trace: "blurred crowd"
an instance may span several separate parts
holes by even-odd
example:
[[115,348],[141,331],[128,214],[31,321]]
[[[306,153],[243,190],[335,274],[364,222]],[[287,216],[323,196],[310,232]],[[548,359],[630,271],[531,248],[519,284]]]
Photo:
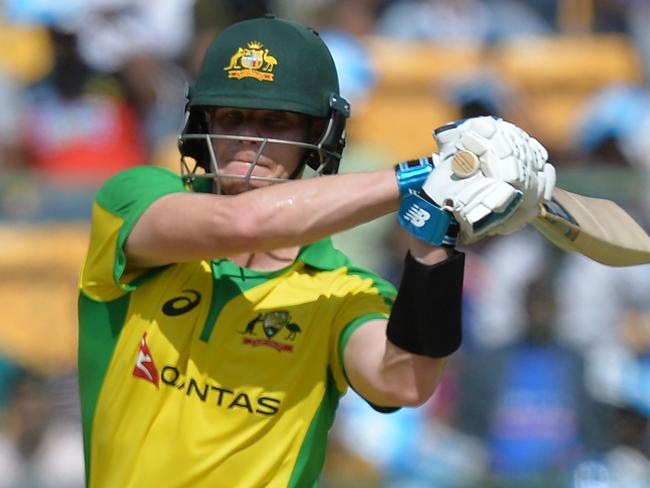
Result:
[[[0,0],[0,228],[88,221],[94,192],[106,177],[129,166],[149,164],[178,169],[176,139],[183,120],[185,87],[193,78],[208,42],[230,22],[270,12],[315,26],[331,49],[340,72],[342,94],[352,102],[352,119],[342,171],[357,171],[388,166],[419,154],[396,154],[395,145],[419,151],[398,129],[415,119],[427,139],[433,128],[451,119],[484,114],[500,115],[526,128],[546,145],[564,188],[616,200],[650,229],[650,2],[635,0],[173,0]],[[441,387],[428,405],[387,415],[377,414],[352,392],[342,398],[321,486],[328,488],[368,487],[499,488],[650,488],[650,266],[612,268],[553,248],[530,228],[507,237],[493,238],[467,249],[463,348],[451,359]],[[28,338],[30,324],[16,323],[8,312],[0,325],[0,487],[84,487],[83,454],[74,357],[65,366],[27,360],[5,332],[20,326]],[[540,54],[533,79],[521,84],[497,69],[483,69],[504,47],[553,45],[559,64],[563,52],[586,45],[623,47],[635,65],[598,65],[601,47],[591,52],[595,72],[567,69],[558,75],[553,58]],[[360,263],[398,283],[406,238],[391,216],[334,237],[336,244]],[[412,56],[412,68],[425,67],[424,87],[408,84],[410,67],[386,74],[391,45],[399,61],[418,48],[440,53],[445,63]],[[442,78],[468,52],[478,53],[471,76]],[[21,286],[40,277],[0,261],[6,281]],[[592,82],[579,99],[549,107],[572,89],[568,82]],[[75,327],[73,309],[68,316],[47,316],[48,329]],[[42,356],[46,344],[35,340],[31,356]],[[535,65],[537,50],[526,51],[525,62]],[[442,109],[422,114],[424,127],[415,113],[431,106]],[[405,114],[405,123],[395,120],[397,107]],[[10,245],[0,231],[0,251]],[[62,260],[73,251],[59,246]],[[403,84],[386,85],[390,76]],[[609,82],[594,84],[595,75]],[[38,303],[29,306],[36,318]],[[422,97],[437,97],[432,105]]]

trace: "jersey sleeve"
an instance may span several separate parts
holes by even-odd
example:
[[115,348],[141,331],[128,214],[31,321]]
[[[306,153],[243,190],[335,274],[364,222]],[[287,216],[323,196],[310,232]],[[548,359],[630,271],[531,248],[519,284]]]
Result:
[[332,330],[330,357],[330,363],[336,384],[340,392],[344,392],[349,384],[345,372],[343,364],[343,354],[349,338],[356,329],[368,321],[375,319],[388,319],[393,302],[397,292],[392,284],[373,273],[361,268],[354,268],[350,267],[346,276],[337,287],[336,293],[346,297],[336,315]]
[[115,299],[135,288],[139,280],[152,271],[142,271],[125,274],[126,258],[123,248],[125,242],[137,220],[154,201],[167,194],[186,191],[181,178],[171,171],[160,167],[143,166],[128,169],[113,176],[104,184],[97,194],[92,211],[89,247],[82,270],[80,282],[80,289],[91,298],[103,301]]

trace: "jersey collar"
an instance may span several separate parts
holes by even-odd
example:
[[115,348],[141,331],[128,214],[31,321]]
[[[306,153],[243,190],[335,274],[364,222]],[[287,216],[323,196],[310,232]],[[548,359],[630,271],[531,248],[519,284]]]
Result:
[[300,261],[307,265],[318,269],[330,271],[343,267],[347,265],[347,259],[344,254],[334,248],[331,238],[326,238],[301,248],[301,249],[295,261]]

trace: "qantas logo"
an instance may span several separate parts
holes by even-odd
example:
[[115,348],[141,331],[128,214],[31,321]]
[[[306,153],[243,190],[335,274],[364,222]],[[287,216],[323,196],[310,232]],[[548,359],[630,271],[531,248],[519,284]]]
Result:
[[161,371],[161,380],[162,384],[184,393],[186,397],[197,399],[209,406],[265,416],[275,415],[280,409],[281,400],[268,393],[261,395],[231,388],[227,388],[212,381],[205,382],[204,380],[185,376],[183,372],[176,366],[166,364]]
[[138,353],[132,376],[142,379],[153,384],[159,389],[160,385],[164,387],[169,387],[184,393],[188,397],[194,398],[214,407],[229,409],[264,416],[273,416],[280,410],[281,399],[276,397],[269,393],[255,394],[233,388],[227,388],[211,381],[206,382],[202,379],[188,377],[175,365],[164,365],[159,373],[151,354],[147,342],[147,334],[145,333],[140,341]]
[[136,377],[141,378],[154,384],[158,389],[159,383],[159,375],[146,341],[147,334],[146,331],[141,340],[135,366],[132,374]]

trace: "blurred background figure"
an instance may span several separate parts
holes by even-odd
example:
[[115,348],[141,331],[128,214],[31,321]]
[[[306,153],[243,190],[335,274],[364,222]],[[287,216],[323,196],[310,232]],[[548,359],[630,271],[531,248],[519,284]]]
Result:
[[52,30],[50,34],[55,55],[53,70],[46,78],[30,88],[24,114],[22,132],[27,160],[26,166],[49,180],[60,183],[72,180],[80,184],[96,183],[116,172],[127,167],[145,163],[145,149],[141,128],[135,110],[128,103],[116,80],[101,77],[82,60],[78,52],[77,37],[73,34]]
[[[613,413],[611,420],[612,443],[600,457],[593,459],[613,486],[626,488],[643,487],[648,486],[650,478],[650,306],[647,302],[647,291],[643,295],[629,296],[622,308],[619,322],[620,336],[618,341],[608,344],[604,343],[592,349],[588,355],[587,368],[587,386],[593,398],[608,406]],[[636,288],[637,283],[630,281],[628,286]]]
[[552,32],[552,28],[540,14],[526,2],[503,0],[492,0],[488,2],[479,0],[407,0],[394,2],[388,7],[378,22],[377,31],[379,35],[403,39],[436,41],[441,43],[468,42],[487,43],[513,37],[524,36],[546,35]]
[[587,392],[584,373],[584,361],[579,352],[561,345],[556,338],[556,310],[553,273],[555,265],[551,258],[545,261],[544,266],[523,285],[524,322],[519,337],[504,345],[481,350],[471,351],[464,355],[461,367],[459,421],[463,431],[485,440],[490,464],[489,486],[502,487],[535,487],[566,486],[580,461],[593,453],[603,452],[608,446],[606,423],[607,409],[597,403]]
[[11,78],[0,72],[0,103],[4,109],[0,112],[0,173],[4,173],[12,170],[20,169],[24,164],[24,160],[21,148],[21,140],[20,119],[21,115],[24,111],[24,98],[21,92],[21,87]]
[[56,415],[48,389],[46,378],[23,370],[9,386],[7,402],[2,411],[2,429],[0,433],[0,486],[10,488],[28,488],[32,487],[55,488],[80,488],[85,486],[85,480],[81,434],[78,417],[75,422],[66,422]]
[[[338,421],[333,432],[336,442],[331,460],[332,468],[324,479],[325,486],[335,488],[346,488],[356,486],[378,486],[396,488],[424,488],[433,486],[443,488],[468,488],[481,485],[487,471],[487,452],[480,439],[463,433],[456,428],[458,407],[458,380],[451,369],[431,401],[419,408],[403,408],[394,414],[386,415],[374,411],[356,394],[350,393],[342,399]],[[361,479],[353,471],[361,471],[366,477]]]
[[337,66],[341,93],[346,99],[358,105],[370,94],[375,85],[377,75],[370,50],[366,46],[366,38],[373,33],[378,18],[385,2],[378,0],[331,0],[312,3],[310,17],[314,20],[310,23],[316,28],[330,50]]
[[628,407],[617,407],[614,428],[616,435],[616,445],[605,454],[603,464],[608,471],[610,479],[614,480],[615,486],[620,486],[626,488],[643,487],[647,486],[650,479],[650,452],[648,439],[650,432],[647,412],[641,412],[637,409]]

